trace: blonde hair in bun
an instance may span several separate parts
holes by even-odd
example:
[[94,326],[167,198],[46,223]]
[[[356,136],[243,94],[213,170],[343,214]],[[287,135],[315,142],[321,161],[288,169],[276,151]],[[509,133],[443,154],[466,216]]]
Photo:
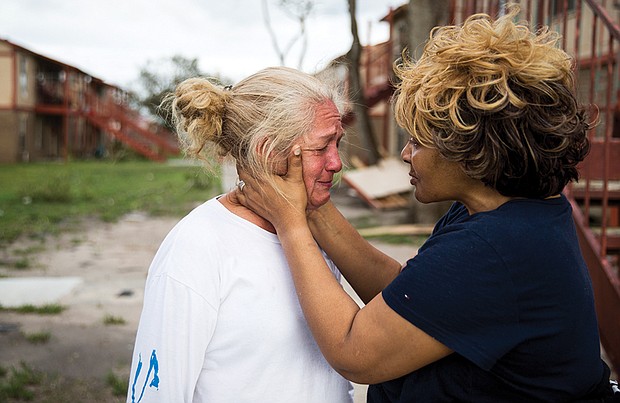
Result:
[[344,97],[335,81],[323,81],[312,75],[288,67],[268,67],[244,79],[232,87],[222,87],[205,78],[192,78],[180,83],[169,99],[173,121],[186,154],[204,161],[209,165],[220,157],[232,157],[238,165],[255,177],[268,178],[267,174],[276,171],[276,164],[288,155],[294,143],[312,132],[317,105],[330,101],[334,103],[342,116],[344,105]]
[[218,86],[208,79],[199,77],[187,79],[178,85],[174,93],[168,99],[171,104],[173,122],[182,145],[187,155],[196,158],[204,158],[203,152],[206,145],[212,143],[218,146],[217,154],[226,155],[230,151],[225,148],[219,139],[222,135],[223,120],[226,109],[226,104],[231,98],[230,92]]

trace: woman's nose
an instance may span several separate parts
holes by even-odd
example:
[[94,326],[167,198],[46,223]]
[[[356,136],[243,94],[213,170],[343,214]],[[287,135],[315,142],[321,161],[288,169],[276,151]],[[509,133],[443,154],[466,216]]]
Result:
[[411,145],[408,141],[401,151],[401,157],[404,162],[409,163],[410,163],[411,159]]
[[327,170],[335,172],[339,172],[342,168],[343,165],[337,148],[335,151],[331,151],[329,157],[326,167]]

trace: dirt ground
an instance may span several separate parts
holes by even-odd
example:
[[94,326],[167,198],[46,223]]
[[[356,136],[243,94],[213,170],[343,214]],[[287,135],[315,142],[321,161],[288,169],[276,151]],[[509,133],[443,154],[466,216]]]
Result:
[[[105,402],[124,401],[124,397],[114,397],[105,379],[112,373],[122,380],[128,379],[134,337],[142,305],[143,289],[147,268],[161,241],[178,219],[172,218],[154,218],[139,214],[131,214],[116,223],[87,222],[82,231],[47,238],[41,251],[27,255],[31,266],[27,269],[11,269],[0,267],[0,273],[10,277],[57,276],[78,276],[83,282],[57,302],[67,308],[59,315],[44,315],[0,312],[0,365],[6,369],[19,368],[22,361],[33,369],[49,374],[42,387],[36,393],[36,401],[78,401]],[[31,246],[38,248],[38,241],[21,241],[5,252],[2,261],[9,261],[15,249],[24,250]],[[38,344],[27,341],[27,334],[51,333],[50,341]],[[104,324],[104,317],[123,318],[125,324]]]

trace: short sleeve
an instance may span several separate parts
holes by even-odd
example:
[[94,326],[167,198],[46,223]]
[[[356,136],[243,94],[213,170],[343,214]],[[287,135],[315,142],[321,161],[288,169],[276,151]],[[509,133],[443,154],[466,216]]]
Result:
[[486,242],[475,234],[457,224],[433,234],[415,257],[409,260],[401,273],[383,292],[383,298],[392,309],[411,323],[442,343],[470,360],[483,369],[490,369],[501,356],[511,349],[518,338],[519,315],[518,305],[510,275],[498,253]]

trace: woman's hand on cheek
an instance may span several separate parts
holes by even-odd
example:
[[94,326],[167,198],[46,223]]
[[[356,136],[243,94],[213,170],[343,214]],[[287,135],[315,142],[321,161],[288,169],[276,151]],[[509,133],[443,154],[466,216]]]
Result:
[[238,187],[234,193],[239,202],[272,223],[277,230],[279,226],[285,226],[292,222],[301,218],[305,221],[305,211],[307,203],[307,194],[303,179],[301,149],[297,145],[288,159],[288,169],[284,176],[272,175],[277,190],[270,182],[250,177],[245,171],[239,171],[239,177],[245,184],[242,189]]

